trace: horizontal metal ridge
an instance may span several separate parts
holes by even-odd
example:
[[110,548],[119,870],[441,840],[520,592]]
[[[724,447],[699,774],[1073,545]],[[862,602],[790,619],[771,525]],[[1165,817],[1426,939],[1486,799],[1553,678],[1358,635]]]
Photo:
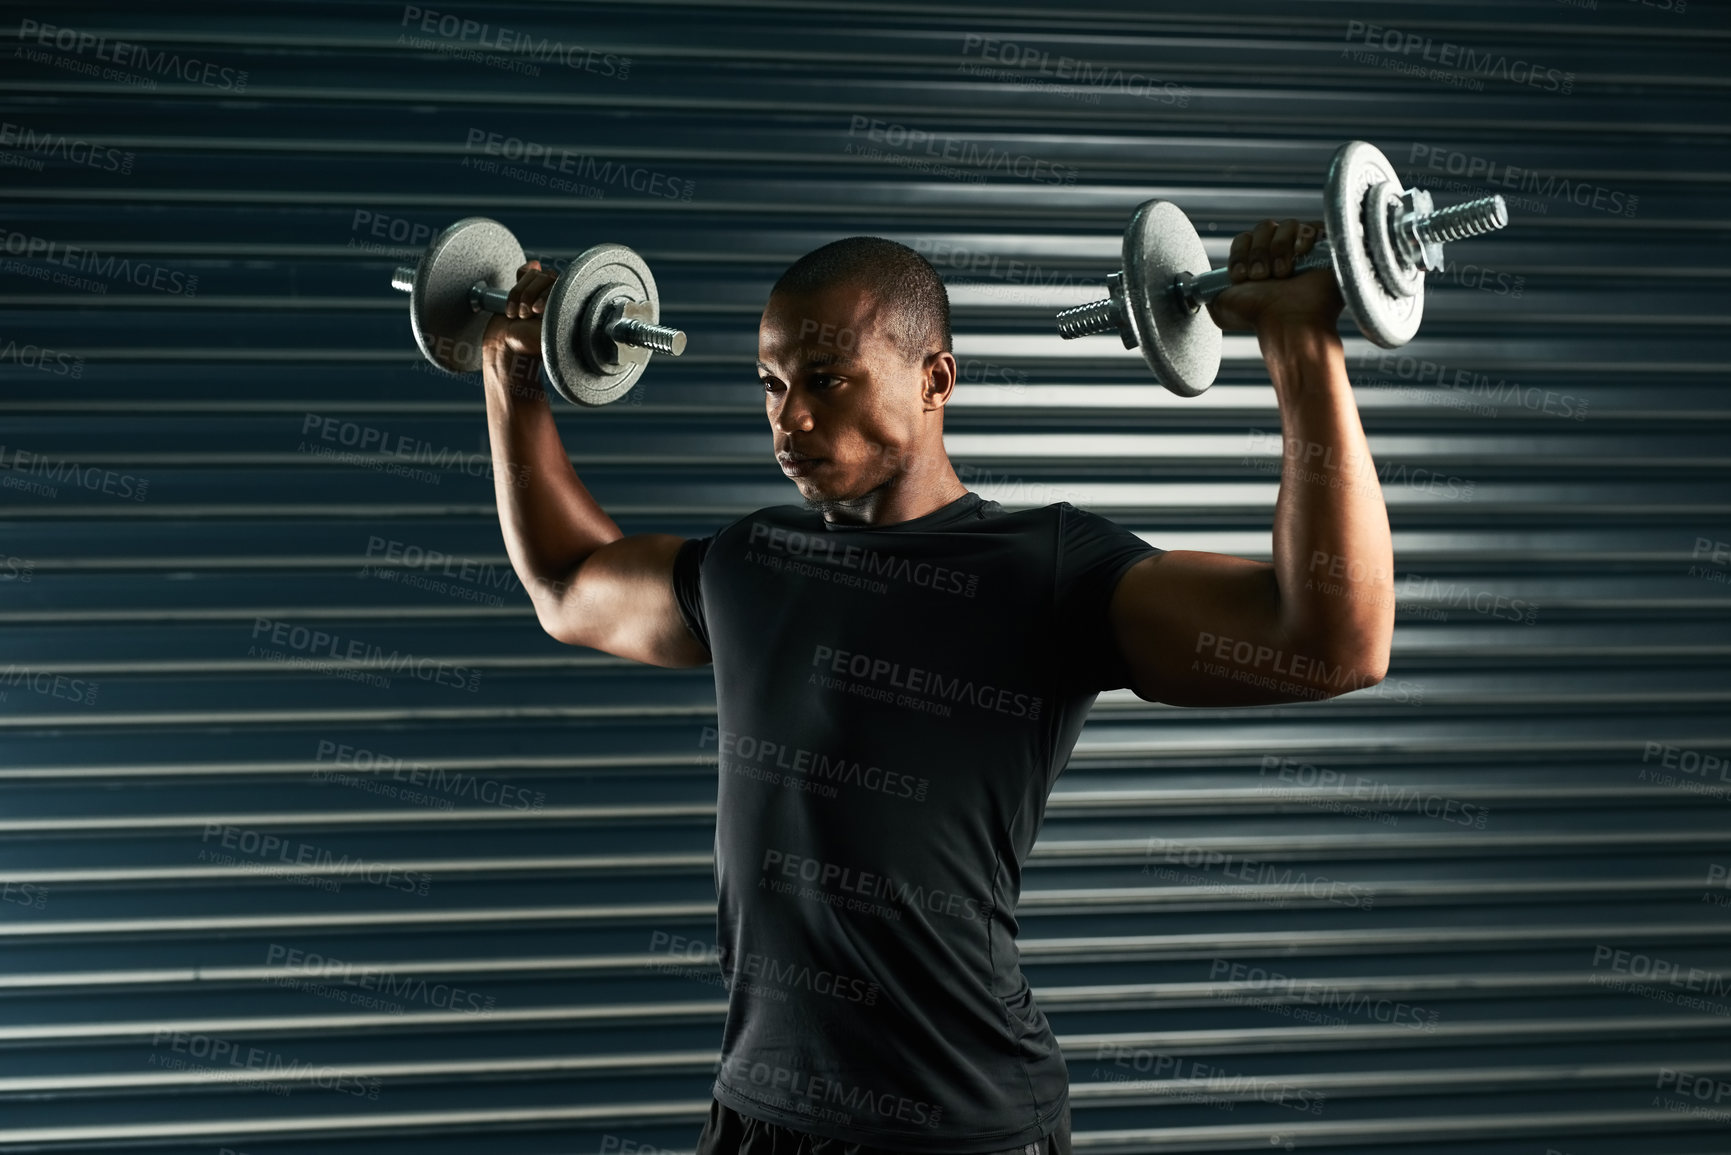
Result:
[[[223,776],[267,778],[280,775],[297,777],[321,772],[370,773],[330,761],[305,759],[277,761],[187,762],[159,764],[12,767],[0,768],[0,781],[77,780],[96,778],[138,779]],[[714,761],[699,754],[669,754],[565,755],[542,756],[511,754],[482,757],[441,757],[411,760],[411,768],[433,767],[453,773],[485,772],[499,774],[518,770],[531,772],[570,771],[617,771],[653,768],[714,767]]]
[[[0,1129],[0,1145],[21,1149],[41,1149],[78,1144],[159,1144],[167,1142],[246,1142],[363,1136],[379,1141],[390,1137],[455,1132],[548,1129],[570,1126],[671,1125],[699,1126],[706,1114],[707,1101],[692,1100],[673,1103],[636,1103],[607,1107],[522,1107],[396,1112],[361,1115],[306,1115],[220,1120],[196,1119]],[[1355,1144],[1554,1136],[1700,1129],[1704,1124],[1685,1113],[1650,1110],[1480,1113],[1395,1118],[1072,1131],[1075,1148],[1095,1155],[1141,1155],[1151,1148],[1168,1152],[1266,1149],[1271,1135],[1313,1146],[1330,1140]]]
[[[1331,1050],[1468,1046],[1503,1040],[1528,1046],[1554,1040],[1616,1040],[1656,1034],[1731,1036],[1731,1020],[1699,1015],[1636,1015],[1560,1019],[1542,1018],[1427,1022],[1420,1030],[1410,1022],[1215,1028],[1058,1036],[1061,1047],[1078,1052],[1116,1047],[1199,1054],[1301,1052],[1308,1049]],[[726,1015],[726,999],[579,1006],[553,1005],[474,1012],[450,1010],[186,1018],[0,1026],[0,1046],[98,1044],[109,1046],[149,1042],[166,1033],[204,1034],[225,1038],[315,1036],[324,1037],[460,1030],[550,1029],[561,1025],[601,1025],[628,1022],[716,1021]]]
[[[1270,954],[1329,953],[1344,948],[1360,951],[1454,950],[1473,944],[1480,948],[1510,949],[1581,943],[1679,941],[1718,943],[1731,939],[1731,923],[1622,923],[1472,927],[1382,927],[1339,930],[1221,933],[1214,935],[1129,935],[1088,938],[1036,937],[1019,939],[1021,955],[1041,961],[1064,959],[1089,962],[1128,958],[1214,957],[1225,954]],[[15,921],[0,925],[0,940],[168,938],[306,931],[332,934],[410,932],[466,926],[478,932],[505,926],[584,925],[713,921],[717,907],[713,901],[515,907],[462,907],[442,910],[298,913]]]
[[588,1074],[604,1076],[633,1073],[649,1076],[712,1071],[720,1064],[718,1051],[652,1053],[613,1053],[584,1056],[509,1058],[478,1060],[371,1062],[303,1065],[295,1068],[279,1067],[268,1070],[204,1068],[185,1072],[164,1071],[0,1077],[0,1097],[34,1097],[127,1092],[146,1093],[174,1088],[222,1089],[224,1085],[255,1085],[260,1082],[319,1085],[335,1072],[349,1079],[374,1079],[391,1082],[426,1082],[518,1078],[554,1078]]
[[315,1035],[325,1037],[386,1032],[456,1029],[509,1029],[515,1027],[551,1027],[562,1024],[653,1022],[658,1023],[685,1020],[714,1020],[726,1015],[726,999],[716,1000],[495,1008],[484,1011],[429,1009],[396,1014],[376,1012],[218,1017],[49,1024],[0,1025],[0,1046],[102,1042],[106,1045],[149,1042],[168,1032],[212,1034],[228,1037]]
[[[1044,229],[1074,224],[1119,229],[1130,201],[1085,200],[1080,208],[1027,197],[1025,187],[1006,183],[973,186],[983,195],[950,199],[878,200],[855,206],[787,199],[771,201],[706,199],[695,204],[651,196],[626,202],[519,193],[486,195],[484,210],[499,215],[550,210],[565,214],[629,212],[647,217],[735,218],[767,213],[809,221],[872,218],[939,219],[1009,226],[1038,217]],[[0,188],[0,203],[113,204],[327,209],[330,205],[351,203],[353,194],[345,189],[127,188],[69,187]],[[236,349],[187,347],[171,351],[144,347],[76,352],[92,359],[184,360],[200,362],[257,361],[281,364],[403,360],[400,352],[379,351],[361,357],[346,349],[320,353],[301,346]],[[1550,217],[1532,214],[1522,218],[1521,228],[1532,233],[1573,233],[1589,227],[1597,235],[1650,236],[1683,232],[1710,234],[1723,226],[1720,218],[1675,216],[1651,219]],[[1504,133],[1594,131],[1560,120],[1521,120],[1492,114],[1479,121],[1429,124],[1432,131],[1467,130],[1479,123]],[[399,209],[474,211],[480,198],[472,191],[412,192],[395,190],[390,201]],[[1712,138],[1731,136],[1731,126],[1702,122],[1621,123],[1614,128],[1632,135],[1673,134]],[[381,103],[370,90],[249,89],[247,99],[294,98]],[[0,81],[0,92],[82,95],[100,86],[35,81],[20,84]],[[548,94],[544,89],[538,96],[549,103],[576,107],[602,105],[611,110],[630,102],[616,95]],[[1354,115],[1355,128],[1393,137],[1412,130],[1411,121],[1400,115],[1384,118]],[[1270,133],[1284,126],[1301,126],[1308,135],[1317,131],[1313,118],[1264,114],[1258,125]],[[474,103],[522,107],[522,93],[465,94]],[[1012,119],[1024,127],[1033,119],[1026,110],[981,107],[987,118]],[[189,87],[176,90],[177,99],[230,100],[222,91]],[[438,102],[450,93],[389,93],[390,101]],[[740,365],[738,358],[685,354],[685,363]],[[869,101],[825,108],[838,117],[866,113]],[[1227,123],[1241,111],[1191,117],[1192,124]],[[1146,111],[1131,108],[1118,116],[1129,126],[1145,125]],[[733,101],[780,115],[786,108],[771,102]],[[884,111],[906,111],[906,106],[885,106]],[[886,186],[898,183],[885,173]]]
[[[1433,762],[1476,766],[1497,760],[1521,764],[1567,759],[1573,763],[1639,760],[1648,749],[1648,741],[1610,738],[1602,740],[1413,737],[1396,740],[1380,737],[1332,736],[1325,740],[1294,735],[1280,740],[1283,757],[1328,758],[1332,767],[1364,766],[1369,761],[1382,768]],[[0,782],[65,780],[299,776],[337,769],[339,764],[313,759],[50,765],[0,767]],[[1185,766],[1259,766],[1262,752],[1213,741],[1106,739],[1096,727],[1071,755],[1070,766],[1103,771],[1112,762],[1142,771]],[[429,756],[414,761],[455,773],[570,770],[590,772],[653,768],[714,770],[713,756],[670,751],[664,754],[544,755],[499,754],[482,757]],[[1709,749],[1731,740],[1731,720],[1723,733],[1664,733],[1665,741],[1678,748]],[[1181,806],[1243,791],[1232,789],[1149,788],[1151,793]],[[1061,778],[1052,796],[1054,806],[1067,796],[1093,793],[1072,791]],[[1594,798],[1619,787],[1587,786],[1583,797]],[[1486,789],[1519,793],[1528,788],[1485,785]]]
[[[1151,835],[1143,839],[1077,839],[1040,841],[1031,857],[1072,862],[1083,860],[1116,861],[1141,858],[1152,863],[1156,851],[1219,853],[1262,862],[1326,858],[1361,859],[1446,856],[1466,858],[1505,855],[1531,856],[1565,852],[1603,853],[1656,851],[1655,836],[1651,831],[1579,830],[1554,833],[1537,830],[1514,832],[1468,830],[1465,826],[1446,832],[1379,833],[1359,831],[1334,834],[1284,834],[1269,832],[1165,838]],[[1671,851],[1731,845],[1731,825],[1710,818],[1706,825],[1667,831],[1662,845]]]
[[423,722],[539,720],[548,721],[604,719],[703,718],[715,716],[715,706],[509,706],[462,708],[332,709],[205,711],[163,711],[105,714],[90,711],[74,718],[64,714],[0,716],[0,729],[56,729],[74,722],[77,726],[146,727],[312,724],[378,724]]
[[438,911],[379,911],[306,914],[228,915],[193,917],[16,921],[0,924],[0,941],[61,938],[191,937],[295,930],[340,933],[462,928],[484,929],[492,926],[632,922],[659,919],[665,921],[713,921],[716,905],[712,902],[664,902],[583,906],[503,908],[460,908]]
[[1452,926],[1237,932],[1227,931],[1193,934],[1092,936],[1019,938],[1021,956],[1043,963],[1098,963],[1106,961],[1285,957],[1426,952],[1476,953],[1487,949],[1524,951],[1618,943],[1685,943],[1716,944],[1731,941],[1731,921],[1720,923],[1621,923],[1464,927]]
[[[698,1051],[655,1054],[621,1053],[581,1056],[311,1064],[295,1068],[136,1072],[0,1077],[0,1097],[37,1097],[148,1092],[168,1088],[221,1088],[226,1085],[319,1083],[334,1071],[345,1077],[397,1084],[637,1073],[660,1076],[711,1071],[718,1067],[719,1053]],[[1352,1070],[1308,1073],[1286,1072],[1184,1079],[1158,1078],[1100,1081],[1074,1075],[1069,1094],[1076,1107],[1107,1107],[1205,1095],[1228,1101],[1255,1101],[1269,1087],[1298,1088],[1334,1098],[1453,1095],[1469,1091],[1537,1090],[1650,1081],[1664,1069],[1662,1064],[1585,1063],[1581,1064],[1429,1069],[1422,1071]],[[1731,1072],[1731,1063],[1690,1061],[1690,1075]]]
[[[1615,994],[1617,982],[1652,989],[1723,991],[1731,980],[1731,972],[1699,968],[1667,978],[1638,978],[1608,970],[1460,972],[1422,974],[1287,976],[1261,980],[1035,985],[1036,998],[1045,1008],[1075,1011],[1110,1009],[1160,1010],[1247,1004],[1268,1005],[1359,996],[1418,998],[1430,1000],[1474,1000]],[[0,995],[95,994],[117,991],[151,991],[185,993],[294,982],[307,985],[358,986],[357,977],[388,976],[395,982],[455,979],[518,982],[565,976],[597,977],[665,973],[688,978],[693,969],[714,967],[714,977],[721,978],[718,957],[706,943],[701,953],[594,954],[503,958],[405,958],[328,962],[321,957],[304,965],[225,965],[162,967],[129,970],[16,972],[0,974]]]
[[[1409,648],[1390,666],[1391,679],[1431,670],[1568,666],[1578,670],[1594,660],[1621,668],[1636,664],[1652,666],[1717,664],[1731,658],[1731,645],[1508,645],[1489,650],[1476,638],[1454,646],[1439,644]],[[151,660],[12,662],[6,668],[13,673],[97,677],[186,677],[209,674],[284,677],[300,677],[329,670],[391,670],[390,662],[375,658],[320,657],[301,664],[255,658],[188,658]],[[427,652],[416,658],[466,668],[506,671],[594,671],[641,668],[641,664],[604,654],[539,655],[521,654],[504,655]],[[1572,607],[1613,609],[1623,603],[1618,599],[1545,599],[1543,610],[1554,617]],[[1441,599],[1396,599],[1397,606],[1427,606]],[[1499,693],[1498,700],[1518,702],[1549,699]],[[1691,605],[1690,598],[1659,603],[1680,610]],[[1712,605],[1731,617],[1731,598]],[[1630,603],[1648,609],[1653,599]]]
[[325,1138],[361,1135],[383,1137],[399,1134],[571,1125],[662,1125],[701,1122],[706,1109],[703,1103],[687,1101],[674,1103],[635,1103],[606,1107],[477,1108],[456,1110],[395,1112],[364,1115],[306,1115],[229,1120],[193,1119],[15,1128],[0,1127],[0,1151],[14,1146],[25,1150],[82,1143],[110,1145],[132,1143],[156,1145],[167,1142]]

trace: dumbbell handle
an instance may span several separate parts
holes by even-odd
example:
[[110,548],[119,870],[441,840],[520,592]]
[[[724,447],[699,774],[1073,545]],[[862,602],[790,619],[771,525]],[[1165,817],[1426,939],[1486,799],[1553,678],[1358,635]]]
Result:
[[[621,317],[606,326],[606,334],[618,344],[629,345],[675,356],[681,356],[686,346],[686,334],[681,330],[667,326]],[[470,304],[474,310],[502,314],[506,311],[510,290],[489,286],[484,282],[477,282],[470,290]],[[396,268],[392,278],[392,287],[405,292],[413,292],[416,272],[415,266],[404,265]]]
[[[1173,287],[1193,307],[1207,304],[1232,285],[1228,267],[1222,266],[1192,277],[1187,274],[1175,281]],[[1332,248],[1326,239],[1319,239],[1308,253],[1298,259],[1293,268],[1293,275],[1316,269],[1333,269]]]

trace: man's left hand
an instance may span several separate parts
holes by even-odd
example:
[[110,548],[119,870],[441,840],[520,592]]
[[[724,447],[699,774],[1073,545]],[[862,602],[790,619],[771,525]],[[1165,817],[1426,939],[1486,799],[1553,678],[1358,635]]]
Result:
[[1309,252],[1323,235],[1322,221],[1302,222],[1291,218],[1281,221],[1265,220],[1234,238],[1227,263],[1232,285],[1208,304],[1209,313],[1223,330],[1263,332],[1272,327],[1320,328],[1334,333],[1344,302],[1331,269],[1312,270],[1294,276],[1292,270],[1297,260]]

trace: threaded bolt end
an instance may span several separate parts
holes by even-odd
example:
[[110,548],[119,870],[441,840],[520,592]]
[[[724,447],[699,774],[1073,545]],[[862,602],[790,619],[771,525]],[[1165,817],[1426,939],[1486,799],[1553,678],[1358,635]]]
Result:
[[1422,242],[1441,244],[1484,234],[1505,227],[1508,222],[1506,204],[1499,194],[1452,206],[1420,216],[1412,225]]
[[628,319],[619,320],[609,327],[609,334],[617,343],[651,350],[676,356],[682,355],[686,345],[686,334],[681,330],[663,325]]
[[1066,340],[1091,335],[1118,332],[1120,328],[1115,298],[1108,297],[1079,306],[1066,309],[1058,313],[1056,319],[1059,335]]
[[406,265],[397,267],[393,273],[392,282],[393,288],[405,292],[412,292],[415,283],[416,267]]

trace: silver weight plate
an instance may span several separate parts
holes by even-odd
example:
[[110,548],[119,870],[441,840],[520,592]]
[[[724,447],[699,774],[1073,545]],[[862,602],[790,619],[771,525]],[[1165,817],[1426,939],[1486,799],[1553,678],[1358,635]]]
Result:
[[1155,198],[1139,205],[1124,233],[1122,257],[1126,316],[1146,361],[1162,385],[1179,396],[1194,397],[1206,391],[1216,379],[1221,360],[1224,337],[1205,307],[1193,311],[1172,286],[1181,274],[1199,275],[1209,270],[1209,260],[1199,234],[1177,205]]
[[1365,214],[1370,211],[1385,211],[1372,192],[1387,182],[1400,189],[1400,178],[1384,155],[1368,142],[1352,141],[1342,146],[1333,157],[1325,190],[1325,220],[1336,277],[1344,298],[1361,332],[1378,346],[1391,349],[1406,344],[1416,333],[1422,320],[1423,302],[1422,279],[1413,295],[1402,296],[1390,291],[1381,279],[1368,245],[1373,242],[1366,227]]
[[648,351],[629,348],[608,351],[605,339],[597,343],[595,327],[604,314],[604,299],[623,298],[631,302],[648,303],[652,321],[659,321],[659,299],[655,282],[646,263],[634,250],[619,244],[601,244],[584,251],[558,276],[543,317],[542,338],[543,357],[549,380],[560,395],[574,404],[597,407],[616,401],[630,391],[648,362]]
[[1374,187],[1367,193],[1362,217],[1366,232],[1366,246],[1384,286],[1398,297],[1409,297],[1423,292],[1425,270],[1406,260],[1395,238],[1393,220],[1404,208],[1401,196],[1403,190],[1394,182],[1385,182]]
[[493,219],[471,216],[455,222],[431,241],[418,264],[410,301],[411,323],[417,344],[430,362],[451,373],[475,372],[482,367],[481,340],[493,313],[472,308],[469,291],[477,281],[508,290],[516,284],[517,274],[525,259],[523,250],[509,230]]

